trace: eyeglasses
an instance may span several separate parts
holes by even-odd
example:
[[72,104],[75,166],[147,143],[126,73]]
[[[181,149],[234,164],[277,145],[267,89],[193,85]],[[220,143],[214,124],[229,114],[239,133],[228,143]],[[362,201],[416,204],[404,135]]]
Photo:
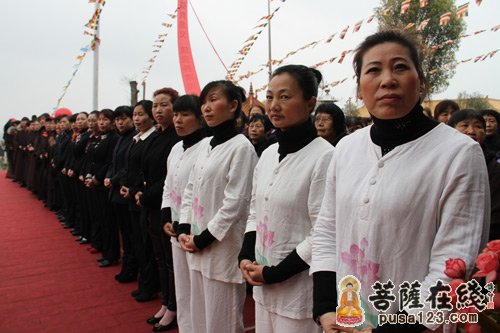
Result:
[[332,117],[328,116],[316,116],[314,121],[316,122],[314,123],[324,122],[333,121]]

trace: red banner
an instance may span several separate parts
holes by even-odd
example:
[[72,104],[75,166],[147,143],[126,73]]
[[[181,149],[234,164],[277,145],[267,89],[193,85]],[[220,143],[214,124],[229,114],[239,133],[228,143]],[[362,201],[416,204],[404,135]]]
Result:
[[178,0],[178,14],[177,18],[178,22],[178,48],[181,72],[185,91],[186,94],[193,94],[200,95],[200,87],[192,55],[189,37],[188,24],[188,10],[187,6],[188,2],[187,0]]

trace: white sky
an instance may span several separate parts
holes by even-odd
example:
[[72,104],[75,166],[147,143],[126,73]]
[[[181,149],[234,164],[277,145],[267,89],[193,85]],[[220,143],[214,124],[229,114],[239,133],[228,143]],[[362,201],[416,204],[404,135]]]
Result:
[[[85,0],[39,0],[9,1],[3,0],[0,18],[1,35],[0,70],[2,110],[0,116],[2,126],[10,118],[51,112],[72,72],[81,48],[88,44],[90,37],[83,35],[84,27],[94,11],[94,5]],[[154,42],[159,34],[167,32],[161,23],[172,21],[166,14],[174,12],[178,0],[107,0],[101,15],[100,77],[99,108],[113,108],[130,102],[128,80],[141,80],[141,73],[152,53]],[[282,6],[272,21],[273,58],[282,58],[287,53],[315,40],[323,39],[335,32],[339,32],[348,24],[351,28],[343,41],[337,37],[329,44],[321,44],[290,57],[287,62],[311,65],[338,55],[344,50],[355,48],[363,38],[376,30],[376,20],[368,25],[364,23],[360,31],[353,35],[352,28],[357,21],[368,18],[380,0],[346,1],[320,0],[288,0],[284,3],[274,0],[271,7]],[[237,52],[247,38],[257,30],[253,30],[260,18],[267,14],[267,0],[191,0],[206,30],[225,63],[228,67],[238,56]],[[465,17],[468,33],[487,28],[483,34],[463,39],[457,60],[470,58],[500,48],[500,31],[491,33],[490,28],[499,24],[500,0],[484,0],[480,7],[470,0],[469,17]],[[480,63],[469,63],[458,66],[448,89],[433,98],[455,98],[460,91],[477,92],[500,100],[500,52],[495,57]],[[167,30],[169,34],[150,73],[147,83],[147,98],[151,98],[152,91],[168,85],[183,93],[177,49],[177,32],[175,26]],[[190,36],[194,59],[201,87],[212,80],[224,79],[225,71],[207,41],[193,13],[189,7]],[[93,55],[88,53],[61,104],[76,112],[92,110],[92,77]],[[262,33],[236,75],[241,75],[267,61],[267,33]],[[334,63],[320,68],[327,83],[353,76],[352,56],[347,56],[343,64]],[[331,90],[330,94],[340,100],[339,105],[355,95],[354,79]],[[265,71],[240,84],[248,90],[250,80],[256,89],[268,81]],[[262,100],[265,94],[257,96]]]

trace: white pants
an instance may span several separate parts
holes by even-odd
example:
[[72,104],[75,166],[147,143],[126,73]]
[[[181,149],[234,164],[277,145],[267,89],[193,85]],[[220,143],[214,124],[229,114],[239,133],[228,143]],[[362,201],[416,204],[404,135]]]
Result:
[[186,256],[186,252],[181,249],[172,240],[172,252],[174,268],[174,275],[176,290],[177,314],[177,321],[180,333],[194,333],[191,323],[190,298],[190,290],[191,286],[190,281],[190,272]]
[[191,314],[193,331],[197,333],[244,333],[243,316],[243,310],[245,298],[245,288],[243,284],[228,283],[204,277],[199,271],[190,270],[191,284]]
[[257,302],[255,302],[255,332],[258,333],[299,333],[321,333],[322,331],[320,327],[314,322],[312,318],[300,319],[293,319],[269,312]]

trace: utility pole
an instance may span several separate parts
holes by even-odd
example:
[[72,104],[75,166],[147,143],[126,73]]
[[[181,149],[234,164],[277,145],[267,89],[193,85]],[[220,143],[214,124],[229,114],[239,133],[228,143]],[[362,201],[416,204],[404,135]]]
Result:
[[270,17],[271,13],[271,9],[270,11],[271,6],[270,4],[271,0],[268,0],[268,59],[269,77],[269,81],[271,80],[272,70],[272,65],[271,61],[272,61],[271,42],[271,19]]
[[130,84],[131,92],[131,106],[132,106],[136,105],[138,101],[137,100],[138,94],[139,92],[137,88],[137,82],[135,81],[130,81],[129,84]]
[[[93,76],[93,110],[98,110],[98,98],[99,78],[99,47],[100,41],[99,37],[100,27],[100,17],[95,31],[95,32],[93,53],[94,51]],[[95,7],[97,14],[100,7],[99,1],[96,1]]]

